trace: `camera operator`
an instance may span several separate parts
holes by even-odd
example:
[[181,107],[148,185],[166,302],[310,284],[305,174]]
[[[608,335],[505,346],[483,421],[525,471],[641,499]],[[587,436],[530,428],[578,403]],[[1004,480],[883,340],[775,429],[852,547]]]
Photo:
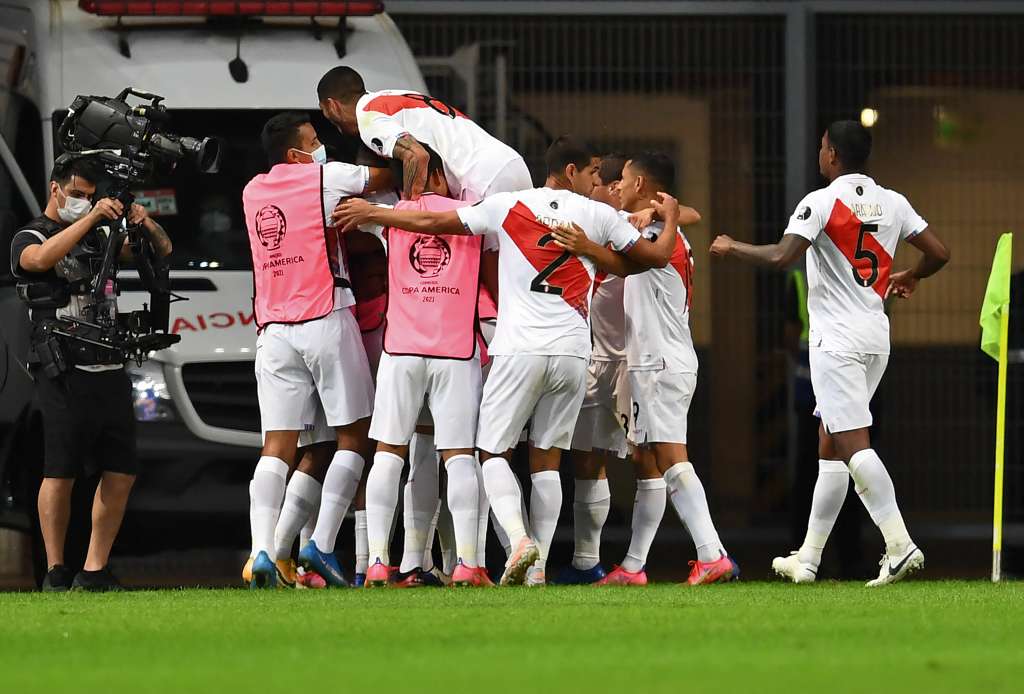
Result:
[[[98,316],[116,317],[116,293],[110,280],[100,301],[93,298],[91,280],[100,267],[108,236],[125,212],[122,202],[111,197],[94,200],[99,175],[85,159],[58,160],[51,175],[49,200],[43,213],[14,234],[11,245],[11,272],[20,280],[19,294],[29,307],[34,330],[29,363],[45,433],[44,478],[38,495],[38,510],[49,570],[42,585],[44,591],[62,591],[71,588],[100,591],[121,589],[107,565],[110,550],[120,527],[137,468],[134,413],[130,381],[123,367],[123,353],[97,346],[84,347],[54,336],[49,330],[61,317],[95,322]],[[76,574],[64,564],[64,544],[69,522],[73,484],[86,471],[103,471],[93,502],[91,536],[84,568]],[[142,206],[133,204],[127,214],[128,225],[145,225],[156,253],[164,257],[172,251],[169,238]],[[131,257],[127,243],[120,257]]]

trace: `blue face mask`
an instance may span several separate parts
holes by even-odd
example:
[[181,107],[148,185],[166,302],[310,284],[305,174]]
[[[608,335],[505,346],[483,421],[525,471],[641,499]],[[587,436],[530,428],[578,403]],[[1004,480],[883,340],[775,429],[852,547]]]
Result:
[[327,157],[325,145],[322,144],[311,152],[306,152],[303,150],[295,149],[295,151],[299,151],[312,157],[312,163],[322,165],[327,162]]

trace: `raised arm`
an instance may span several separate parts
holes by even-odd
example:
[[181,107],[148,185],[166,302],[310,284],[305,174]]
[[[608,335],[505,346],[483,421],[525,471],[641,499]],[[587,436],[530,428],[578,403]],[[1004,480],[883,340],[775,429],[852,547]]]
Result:
[[88,214],[40,244],[34,244],[25,248],[18,260],[18,265],[27,272],[44,272],[51,269],[96,225],[103,220],[114,220],[119,218],[123,210],[122,202],[114,198],[100,198],[95,204]]
[[718,235],[712,244],[710,251],[713,256],[722,257],[734,257],[746,263],[777,270],[785,269],[794,263],[810,247],[810,242],[801,236],[791,233],[784,235],[778,243],[765,245],[753,245],[737,241],[726,235]]
[[676,199],[666,193],[658,192],[658,200],[651,200],[652,206],[660,218],[664,220],[664,230],[653,243],[641,237],[631,248],[624,252],[626,256],[635,263],[645,268],[663,268],[667,266],[676,247],[679,216],[679,205]]
[[419,142],[410,135],[406,134],[399,138],[395,144],[393,151],[393,157],[402,161],[403,167],[403,198],[411,200],[418,199],[422,194],[426,184],[429,155]]
[[470,234],[455,211],[434,212],[409,210],[396,210],[389,207],[374,205],[360,198],[351,198],[339,204],[331,214],[332,224],[345,232],[353,230],[364,224],[376,224],[381,226],[397,228],[420,233],[438,235],[442,234],[465,235]]
[[885,296],[887,299],[891,294],[899,298],[909,298],[915,290],[920,279],[932,276],[944,267],[950,259],[950,253],[948,249],[937,236],[926,227],[923,231],[908,239],[909,243],[919,250],[922,254],[914,268],[891,274]]
[[578,225],[564,226],[552,227],[552,234],[557,244],[574,255],[590,258],[598,269],[604,272],[622,277],[646,271],[648,267],[633,261],[621,253],[617,252],[592,241]]

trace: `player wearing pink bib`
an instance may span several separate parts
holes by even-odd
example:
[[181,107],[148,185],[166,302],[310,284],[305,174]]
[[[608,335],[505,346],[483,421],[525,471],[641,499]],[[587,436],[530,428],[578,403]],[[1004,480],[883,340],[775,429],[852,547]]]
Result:
[[[590,353],[590,297],[595,267],[589,259],[574,257],[554,244],[553,226],[578,224],[597,244],[610,245],[645,267],[667,265],[672,249],[672,238],[653,243],[640,238],[638,232],[609,207],[583,197],[592,191],[597,161],[589,147],[564,137],[554,142],[547,154],[548,177],[543,188],[494,195],[473,206],[446,213],[383,210],[356,199],[343,204],[334,217],[347,229],[368,221],[428,233],[495,234],[499,243],[499,293],[497,329],[490,347],[494,362],[483,392],[476,440],[482,457],[485,487],[494,513],[514,547],[502,579],[503,584],[523,583],[528,570],[541,560],[539,582],[561,505],[561,488],[557,472],[562,451],[568,448],[585,389],[586,368]],[[531,525],[538,542],[527,535],[521,509],[521,491],[508,463],[508,453],[530,421]],[[674,229],[679,205],[666,195],[657,205],[668,216],[667,224]]]
[[[920,280],[938,272],[948,262],[949,252],[902,194],[883,188],[863,173],[871,150],[871,132],[855,121],[832,122],[822,137],[819,153],[819,171],[830,185],[807,195],[798,205],[781,240],[776,244],[755,247],[720,235],[710,249],[715,256],[731,256],[758,266],[783,269],[811,250],[807,257],[809,336],[811,378],[820,419],[819,469],[806,538],[799,551],[772,561],[775,572],[796,583],[814,582],[823,549],[845,499],[851,477],[861,500],[886,541],[879,577],[867,583],[872,587],[892,583],[924,565],[924,555],[910,537],[897,504],[893,483],[879,455],[870,447],[869,426],[873,423],[869,403],[884,373],[889,355],[889,322],[883,307],[887,297],[909,298]],[[900,240],[906,240],[924,254],[913,269],[892,273],[892,260]]]

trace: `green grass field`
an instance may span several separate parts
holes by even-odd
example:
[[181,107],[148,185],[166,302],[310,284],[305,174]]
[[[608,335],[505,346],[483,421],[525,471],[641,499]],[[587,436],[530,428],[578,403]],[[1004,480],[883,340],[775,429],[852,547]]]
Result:
[[1024,583],[993,585],[983,582],[910,582],[872,591],[857,584],[824,583],[811,586],[745,583],[695,589],[665,584],[642,589],[547,588],[543,589],[279,591],[191,590],[98,595],[0,594],[0,681],[8,692],[272,692],[504,692],[876,692],[881,694],[914,688],[920,692],[1024,692]]

